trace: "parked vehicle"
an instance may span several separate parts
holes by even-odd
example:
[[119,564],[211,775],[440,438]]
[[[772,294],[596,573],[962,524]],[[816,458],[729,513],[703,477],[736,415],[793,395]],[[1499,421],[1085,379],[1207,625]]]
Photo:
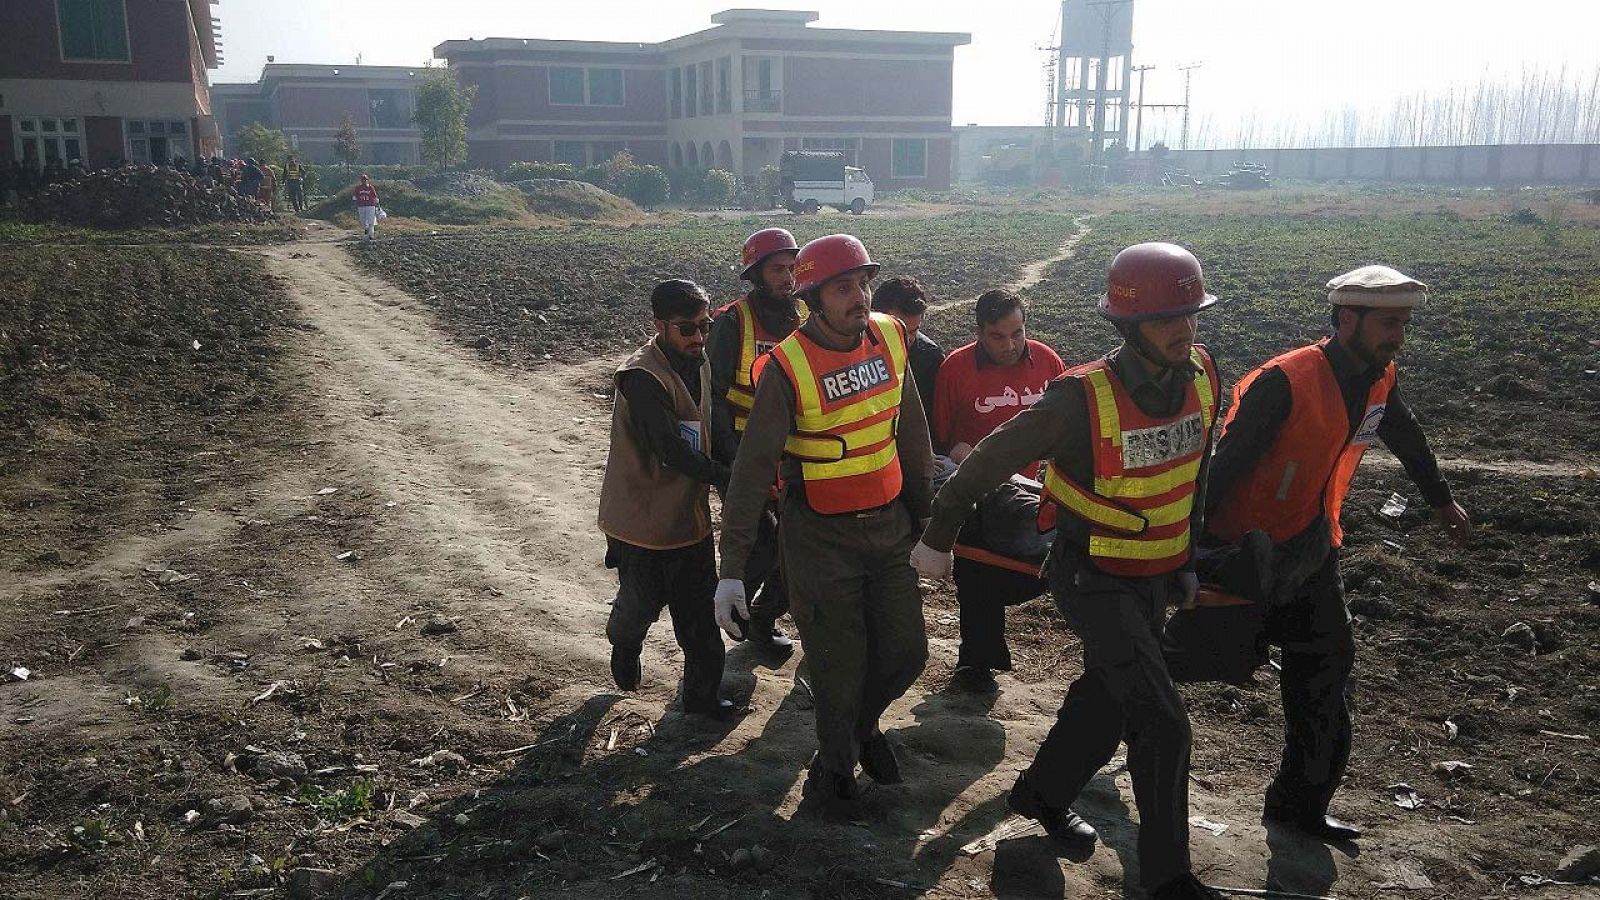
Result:
[[796,213],[816,213],[821,206],[831,206],[842,211],[861,215],[875,199],[874,184],[863,168],[846,165],[845,153],[837,151],[785,151],[780,160],[780,189],[783,206]]

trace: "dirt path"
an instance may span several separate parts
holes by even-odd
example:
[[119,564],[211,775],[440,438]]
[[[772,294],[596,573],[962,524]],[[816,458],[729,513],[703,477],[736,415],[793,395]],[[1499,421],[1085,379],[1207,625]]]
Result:
[[[1077,217],[1073,220],[1074,231],[1061,243],[1056,254],[1027,264],[1017,278],[1002,287],[1019,292],[1039,284],[1050,267],[1072,257],[1077,246],[1090,230],[1089,222],[1095,217],[1091,214]],[[928,310],[935,312],[958,307],[974,302],[972,297],[931,305]]]

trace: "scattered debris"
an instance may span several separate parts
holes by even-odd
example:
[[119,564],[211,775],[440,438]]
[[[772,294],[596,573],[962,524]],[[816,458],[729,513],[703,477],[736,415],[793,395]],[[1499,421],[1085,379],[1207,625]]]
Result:
[[447,767],[457,769],[466,769],[471,765],[461,754],[448,750],[441,749],[435,751],[427,756],[412,760],[412,765],[421,768],[440,768]]
[[314,900],[331,895],[336,891],[340,880],[339,874],[331,870],[315,868],[297,868],[289,871],[285,877],[285,889],[291,900]]
[[32,673],[30,669],[19,665],[11,669],[8,674],[9,678],[18,682],[27,681],[30,677]]
[[268,778],[285,779],[297,782],[305,780],[308,774],[308,767],[303,757],[296,753],[280,751],[272,751],[256,756],[250,768],[252,774],[259,778]]
[[1474,767],[1470,764],[1456,760],[1435,762],[1432,767],[1433,772],[1445,778],[1462,777],[1470,777],[1471,771]]
[[1517,622],[1503,630],[1501,637],[1504,642],[1531,652],[1537,652],[1538,642],[1537,637],[1532,627],[1524,622]]
[[1188,821],[1190,825],[1206,831],[1216,836],[1223,834],[1229,827],[1227,824],[1213,821],[1203,816],[1196,815],[1190,817]]
[[1587,741],[1592,740],[1591,736],[1586,734],[1572,733],[1564,733],[1540,729],[1539,734],[1544,736],[1579,741]]
[[198,577],[192,573],[186,574],[170,568],[162,570],[156,577],[156,583],[161,586],[169,586],[186,582]]
[[1000,842],[1026,836],[1045,835],[1044,828],[1035,821],[1019,817],[1012,817],[984,836],[968,843],[961,848],[962,853],[969,856],[974,856],[994,850]]
[[335,555],[336,561],[357,561],[361,559],[361,553],[357,550],[346,550]]
[[217,824],[240,825],[246,823],[254,816],[255,810],[250,798],[241,795],[211,799],[204,803],[204,823],[213,825]]
[[271,698],[281,690],[285,688],[287,683],[283,681],[276,681],[263,692],[253,697],[250,701],[250,705],[255,705],[266,701]]
[[455,620],[437,615],[424,624],[421,630],[422,634],[430,636],[440,636],[457,632],[458,628]]
[[1413,787],[1403,782],[1389,785],[1388,790],[1393,791],[1393,804],[1407,810],[1415,810],[1421,808],[1425,802]]
[[1401,860],[1396,863],[1394,869],[1385,873],[1386,879],[1374,886],[1378,890],[1432,890],[1435,884],[1420,870],[1420,864],[1413,860]]
[[338,492],[339,488],[330,486],[322,488],[315,492],[315,496],[328,496]]
[[1387,518],[1399,519],[1407,509],[1407,499],[1398,493],[1392,493],[1387,501],[1381,506],[1379,513]]
[[656,868],[658,864],[654,858],[650,858],[637,866],[621,873],[611,876],[609,880],[618,880],[638,874]]
[[406,830],[413,830],[426,825],[428,820],[424,817],[406,810],[395,810],[390,815],[390,821]]

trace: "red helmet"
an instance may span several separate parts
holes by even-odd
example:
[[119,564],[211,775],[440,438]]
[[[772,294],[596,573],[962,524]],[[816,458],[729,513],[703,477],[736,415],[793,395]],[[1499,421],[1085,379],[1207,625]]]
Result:
[[1190,251],[1176,244],[1160,242],[1146,242],[1127,247],[1117,254],[1107,275],[1107,293],[1100,298],[1099,307],[1102,316],[1111,321],[1128,323],[1186,316],[1214,305],[1218,298],[1206,292],[1200,263]]
[[793,235],[787,230],[780,228],[769,228],[755,232],[745,240],[742,250],[742,268],[740,276],[743,280],[754,281],[754,272],[768,257],[781,252],[798,252],[800,248]]
[[836,234],[815,239],[807,243],[798,253],[795,264],[795,294],[803,294],[816,288],[834,277],[860,269],[870,269],[869,275],[875,275],[880,267],[871,260],[865,247],[858,238],[847,234]]

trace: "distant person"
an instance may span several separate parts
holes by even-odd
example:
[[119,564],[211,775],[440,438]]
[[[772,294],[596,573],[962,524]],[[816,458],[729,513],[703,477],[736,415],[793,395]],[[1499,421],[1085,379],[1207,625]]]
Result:
[[916,383],[925,414],[932,421],[936,375],[946,355],[939,345],[921,329],[927,307],[925,287],[915,278],[907,276],[895,276],[885,280],[874,289],[872,297],[872,310],[893,316],[906,327],[909,344],[908,366]]
[[352,197],[363,233],[363,240],[372,241],[375,237],[376,224],[379,217],[379,200],[377,191],[368,174],[362,173],[359,177],[359,183],[352,191]]
[[674,279],[657,284],[650,296],[655,336],[632,354],[614,374],[615,395],[608,453],[599,502],[598,525],[607,538],[606,567],[617,569],[619,585],[605,631],[612,646],[610,668],[617,687],[624,691],[636,691],[642,679],[641,654],[648,631],[664,609],[669,611],[675,636],[683,653],[682,706],[685,713],[725,718],[738,712],[732,702],[720,697],[725,650],[714,616],[713,595],[718,584],[708,489],[727,486],[730,470],[713,453],[730,435],[714,431],[709,409],[710,371],[703,349],[712,324],[707,294],[693,281]]
[[240,195],[251,199],[257,199],[262,183],[262,171],[255,158],[247,158],[240,172],[237,186],[237,190]]
[[258,192],[257,199],[270,208],[275,208],[277,181],[277,176],[271,164],[267,162],[262,162],[258,165],[261,172],[261,184]]
[[284,173],[284,183],[288,198],[295,213],[299,214],[304,211],[304,191],[305,169],[298,161],[296,157],[291,155],[283,167]]

